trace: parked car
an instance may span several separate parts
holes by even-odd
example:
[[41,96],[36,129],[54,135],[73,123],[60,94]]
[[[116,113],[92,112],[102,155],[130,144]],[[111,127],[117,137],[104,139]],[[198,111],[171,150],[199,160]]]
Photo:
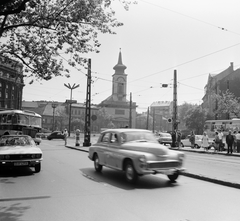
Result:
[[89,149],[89,159],[93,161],[96,172],[101,172],[103,167],[104,166],[124,172],[126,180],[131,183],[135,183],[139,176],[149,174],[157,174],[159,173],[167,175],[171,182],[176,180],[180,174],[180,172],[184,170],[183,166],[184,158],[184,153],[179,151],[171,150],[165,146],[159,144],[152,132],[148,130],[122,128],[118,129],[108,129],[102,132],[99,137],[97,143],[93,144]]
[[47,137],[48,140],[57,139],[64,139],[64,134],[60,131],[55,131],[53,132],[49,135]]
[[160,144],[162,144],[166,145],[167,144],[172,145],[172,137],[170,133],[166,133],[160,132],[158,138],[157,139]]
[[36,173],[40,172],[41,168],[42,154],[41,148],[37,147],[34,141],[30,136],[26,135],[3,135],[0,139],[0,170],[4,167],[34,167]]
[[[195,135],[195,144],[193,148],[198,148],[198,150],[201,146],[202,142],[202,136],[204,135]],[[191,143],[189,137],[190,139],[190,135],[189,134],[186,138],[181,140],[181,147],[191,147]]]

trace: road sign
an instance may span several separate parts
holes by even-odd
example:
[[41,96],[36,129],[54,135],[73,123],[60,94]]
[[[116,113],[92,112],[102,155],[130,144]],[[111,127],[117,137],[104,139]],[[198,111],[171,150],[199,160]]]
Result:
[[97,118],[97,116],[96,115],[92,115],[91,118],[94,122]]

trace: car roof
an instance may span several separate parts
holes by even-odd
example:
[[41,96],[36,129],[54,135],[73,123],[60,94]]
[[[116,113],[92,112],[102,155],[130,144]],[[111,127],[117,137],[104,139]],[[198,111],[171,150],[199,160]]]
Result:
[[29,135],[21,134],[23,135],[19,134],[17,135],[3,135],[0,137],[31,137]]
[[168,135],[172,135],[170,133],[164,132],[159,132],[159,134]]
[[114,128],[112,129],[107,129],[101,132],[101,133],[108,132],[120,133],[129,132],[151,132],[150,130],[140,129],[125,128]]

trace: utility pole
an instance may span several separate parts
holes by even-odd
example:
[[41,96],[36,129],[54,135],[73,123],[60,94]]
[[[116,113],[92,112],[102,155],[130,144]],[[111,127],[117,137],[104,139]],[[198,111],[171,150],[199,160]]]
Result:
[[152,130],[154,134],[155,128],[155,107],[153,107],[153,127]]
[[130,104],[129,117],[129,128],[132,128],[132,93],[130,93]]
[[65,102],[69,103],[69,126],[68,135],[70,138],[71,124],[71,114],[72,110],[71,112],[72,103],[76,103],[78,101],[74,100],[73,102],[72,98],[72,90],[77,88],[81,85],[77,84],[79,85],[75,85],[75,82],[72,87],[68,82],[68,85],[64,83],[64,87],[65,86],[69,89],[71,90],[70,94],[70,98],[69,102],[68,100]]
[[87,87],[86,100],[85,117],[84,135],[84,139],[83,146],[91,146],[90,139],[91,131],[90,133],[91,123],[91,59],[88,59],[88,66],[87,83]]
[[177,113],[177,72],[178,71],[174,70],[174,77],[173,94],[173,108],[172,125],[172,147],[175,147],[176,145],[176,136],[177,138],[176,133],[178,132],[176,132],[178,128]]
[[53,122],[52,131],[56,130],[55,129],[55,108],[57,107],[57,103],[53,102],[52,104],[53,112]]
[[146,128],[148,131],[149,119],[149,106],[147,112],[147,117]]
[[[227,80],[227,91],[229,91],[229,80]],[[230,113],[228,111],[227,115],[227,119],[230,119]]]

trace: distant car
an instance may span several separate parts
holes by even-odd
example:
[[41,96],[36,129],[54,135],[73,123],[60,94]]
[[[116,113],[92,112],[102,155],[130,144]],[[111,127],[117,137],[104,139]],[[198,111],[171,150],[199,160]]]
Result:
[[44,133],[36,133],[36,137],[38,137],[42,139],[46,138],[48,136]]
[[[195,135],[195,143],[194,147],[191,148],[195,148],[199,149],[202,145],[202,139],[203,135]],[[181,146],[184,147],[191,147],[191,143],[189,139],[190,137],[190,135],[188,136],[184,139],[181,140]],[[211,144],[210,140],[209,142],[209,146]]]
[[160,144],[162,144],[166,145],[167,144],[172,145],[172,138],[171,134],[167,133],[160,132],[158,138],[157,139]]
[[36,173],[40,172],[41,168],[42,154],[41,148],[37,147],[34,141],[30,136],[26,135],[3,135],[0,139],[0,170],[4,167],[34,167]]
[[48,140],[57,139],[64,139],[64,134],[60,131],[55,131],[53,132],[49,135],[47,137]]
[[149,174],[157,174],[159,173],[167,175],[171,182],[175,181],[183,170],[184,153],[175,150],[171,150],[163,145],[160,145],[152,132],[148,130],[119,128],[121,129],[108,129],[102,132],[99,137],[97,142],[89,147],[89,159],[95,162],[94,163],[95,171],[100,172],[104,166],[124,172],[126,180],[130,183],[136,183],[138,176]]

